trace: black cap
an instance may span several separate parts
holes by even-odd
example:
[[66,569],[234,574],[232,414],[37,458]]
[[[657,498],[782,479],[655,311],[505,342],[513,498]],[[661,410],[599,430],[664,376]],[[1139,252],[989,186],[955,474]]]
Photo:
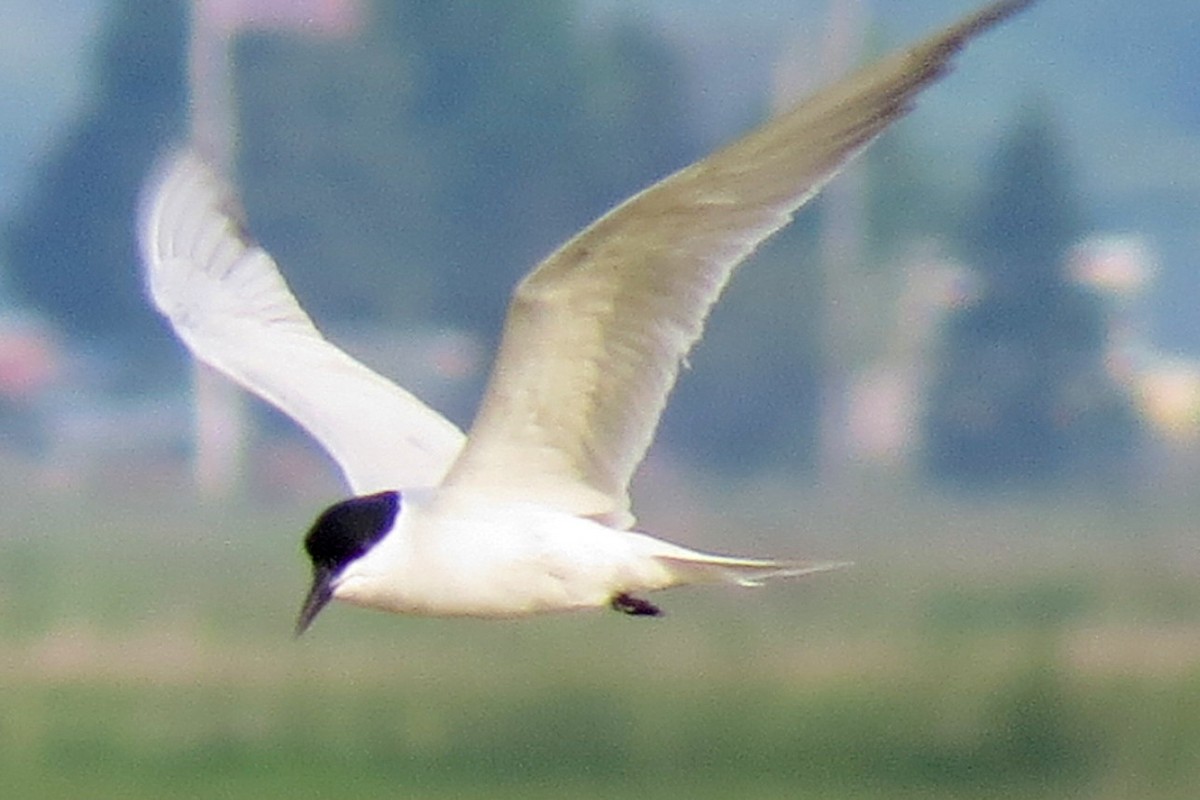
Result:
[[400,507],[400,494],[394,491],[384,491],[376,494],[352,498],[338,503],[325,510],[314,523],[304,540],[304,546],[313,564],[313,583],[302,607],[296,629],[297,637],[302,634],[332,597],[332,581],[346,566],[366,553],[391,530]]

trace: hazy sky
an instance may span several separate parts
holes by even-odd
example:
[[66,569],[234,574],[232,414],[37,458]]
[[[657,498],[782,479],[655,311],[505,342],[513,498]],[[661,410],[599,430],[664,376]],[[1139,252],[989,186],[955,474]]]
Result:
[[6,213],[28,179],[32,168],[84,102],[89,58],[106,3],[101,0],[5,0],[0,6],[0,213]]

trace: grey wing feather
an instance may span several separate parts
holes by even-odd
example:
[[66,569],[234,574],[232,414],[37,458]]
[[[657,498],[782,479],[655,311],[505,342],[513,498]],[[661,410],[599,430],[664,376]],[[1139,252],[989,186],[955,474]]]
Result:
[[557,250],[519,285],[512,300],[498,358],[464,452],[447,477],[447,486],[467,486],[503,497],[531,501],[623,526],[632,524],[626,487],[646,451],[683,359],[701,334],[708,313],[734,270],[762,241],[788,223],[797,209],[891,123],[909,111],[917,94],[949,70],[950,59],[970,38],[1029,5],[1032,0],[1005,0],[991,5],[909,49],[854,73],[732,144],[625,201]]

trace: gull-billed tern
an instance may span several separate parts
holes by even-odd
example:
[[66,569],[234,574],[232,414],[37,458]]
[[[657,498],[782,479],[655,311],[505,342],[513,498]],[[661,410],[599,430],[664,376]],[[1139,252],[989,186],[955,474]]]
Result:
[[1029,5],[1034,0],[1000,0],[914,46],[851,74],[724,148],[631,197],[568,241],[522,280],[514,292],[490,381],[468,436],[409,393],[372,371],[323,338],[286,286],[271,256],[246,237],[234,193],[194,149],[181,148],[163,161],[147,182],[139,212],[139,234],[149,294],[194,355],[293,417],[334,457],[355,496],[324,510],[304,539],[314,577],[296,627],[301,634],[330,599],[399,613],[499,618],[606,605],[637,616],[660,612],[642,594],[679,585],[715,582],[755,585],[770,577],[802,575],[835,567],[837,563],[726,557],[697,552],[633,530],[627,487],[651,440],[681,363],[702,332],[706,316],[736,267],[855,155],[913,106],[916,95],[948,71],[952,57],[968,40]]

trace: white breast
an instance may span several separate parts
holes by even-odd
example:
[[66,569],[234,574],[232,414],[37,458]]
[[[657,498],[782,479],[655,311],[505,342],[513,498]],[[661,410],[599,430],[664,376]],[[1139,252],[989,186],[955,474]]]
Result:
[[452,616],[504,617],[606,605],[617,592],[665,587],[671,581],[668,571],[649,554],[645,536],[611,529],[597,522],[529,504],[489,504],[464,498],[439,497],[435,503],[423,498],[414,503],[407,495],[395,527],[372,551],[350,566],[336,584],[335,598],[354,604],[396,612]]

